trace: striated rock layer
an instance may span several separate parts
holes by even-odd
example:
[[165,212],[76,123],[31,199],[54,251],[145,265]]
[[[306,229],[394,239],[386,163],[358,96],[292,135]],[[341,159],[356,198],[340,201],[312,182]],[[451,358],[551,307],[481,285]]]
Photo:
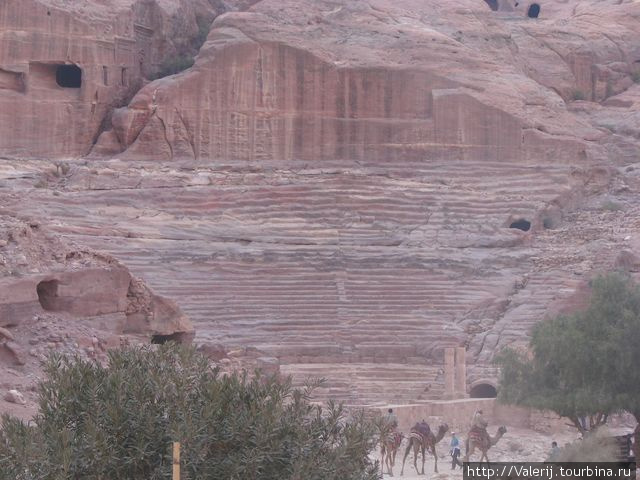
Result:
[[49,219],[53,232],[113,254],[162,295],[176,300],[196,325],[198,342],[215,361],[250,361],[291,375],[301,384],[308,375],[329,378],[321,396],[362,404],[423,401],[443,393],[442,354],[445,346],[466,345],[470,386],[496,383],[491,359],[502,346],[526,342],[531,327],[545,317],[582,306],[592,274],[617,267],[638,276],[640,137],[638,1],[587,1],[542,2],[538,18],[529,18],[529,6],[507,2],[403,0],[339,1],[263,0],[246,11],[219,15],[192,69],[144,85],[127,106],[114,111],[89,158],[69,162],[64,172],[43,161],[13,160],[0,163],[0,204],[10,211]]
[[470,0],[459,2],[376,1],[368,2],[311,2],[263,0],[247,12],[226,14],[217,18],[193,70],[148,85],[138,93],[129,106],[113,114],[114,133],[126,150],[125,158],[182,158],[288,162],[335,160],[395,162],[412,159],[472,159],[480,161],[559,161],[564,163],[602,157],[603,152],[594,145],[603,135],[567,110],[565,102],[578,97],[596,101],[628,89],[639,68],[638,4],[634,2],[569,2],[573,8],[549,7],[549,20],[527,18],[520,11],[492,12],[484,1]]
[[68,245],[57,238],[45,234],[37,222],[24,222],[3,215],[0,219],[0,300],[0,327],[14,327],[38,314],[45,312],[55,312],[80,317],[93,317],[110,314],[119,316],[118,322],[111,329],[117,333],[145,333],[150,336],[186,338],[193,335],[193,328],[189,320],[172,301],[156,295],[140,280],[132,276],[128,269],[112,257],[72,245]]
[[87,154],[103,130],[108,127],[111,109],[126,103],[148,77],[156,72],[163,61],[191,51],[201,29],[206,29],[213,18],[227,9],[221,2],[217,8],[205,0],[148,1],[138,0],[124,0],[71,2],[64,0],[4,0],[0,4],[0,155],[58,158],[73,157]]

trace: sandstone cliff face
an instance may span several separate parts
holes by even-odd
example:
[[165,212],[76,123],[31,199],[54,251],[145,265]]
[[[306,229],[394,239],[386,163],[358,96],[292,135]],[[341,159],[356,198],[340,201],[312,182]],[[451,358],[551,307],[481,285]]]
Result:
[[37,222],[24,222],[3,215],[0,220],[0,327],[15,327],[39,314],[53,312],[80,317],[97,317],[110,314],[118,319],[110,329],[116,333],[143,333],[149,336],[182,336],[186,338],[193,334],[193,328],[189,320],[174,303],[156,295],[142,282],[131,275],[127,268],[112,257],[64,243],[59,239],[46,235]]
[[[215,358],[237,362],[247,356],[302,381],[312,375],[330,379],[322,396],[357,403],[416,402],[442,393],[442,347],[466,345],[470,385],[496,380],[490,361],[501,346],[526,342],[531,327],[545,317],[580,306],[584,287],[593,273],[621,266],[637,276],[640,174],[640,140],[638,116],[638,2],[592,1],[542,2],[538,18],[528,18],[530,4],[464,0],[454,3],[417,0],[351,2],[263,0],[247,10],[219,16],[192,69],[145,85],[125,108],[117,109],[89,157],[70,162],[62,173],[49,162],[21,159],[0,162],[0,204],[9,211],[48,219],[52,232],[112,254],[164,296],[177,300],[197,327],[196,341]],[[128,284],[125,312],[131,329],[145,328],[148,309],[134,282]],[[161,6],[168,11],[179,3],[166,1]]]
[[107,115],[113,107],[124,104],[164,59],[189,51],[193,38],[227,7],[221,3],[216,7],[206,0],[159,1],[124,0],[77,2],[62,0],[5,0],[0,5],[0,154],[13,156],[58,158],[79,156],[88,153],[104,127],[110,123]]
[[[126,158],[198,158],[259,161],[334,160],[396,161],[400,159],[475,159],[488,161],[558,159],[563,162],[580,161],[603,154],[594,144],[603,135],[566,110],[566,102],[578,97],[599,100],[627,89],[638,67],[637,3],[599,2],[570,2],[562,7],[550,6],[539,19],[529,19],[522,7],[493,13],[484,1],[440,2],[301,2],[264,0],[245,13],[228,13],[217,19],[194,68],[176,77],[160,80],[145,87],[127,108],[113,115],[114,131],[121,145],[126,146]],[[605,22],[591,22],[604,15]]]

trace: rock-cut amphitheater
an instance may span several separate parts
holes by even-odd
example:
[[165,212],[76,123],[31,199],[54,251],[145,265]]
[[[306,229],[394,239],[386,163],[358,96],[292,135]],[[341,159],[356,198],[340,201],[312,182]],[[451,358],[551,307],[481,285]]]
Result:
[[[342,400],[351,405],[415,404],[445,397],[444,360],[448,346],[466,349],[466,396],[489,396],[497,381],[492,359],[502,346],[526,343],[532,326],[546,317],[581,307],[594,274],[616,268],[640,276],[640,0],[225,0],[2,0],[0,8],[0,389],[21,388],[30,402],[44,356],[52,349],[100,358],[108,348],[131,341],[191,340],[220,365],[268,368],[292,376],[297,385],[314,376],[327,379],[317,398]],[[180,73],[165,75],[167,66],[191,59]],[[16,408],[0,400],[0,411]]]

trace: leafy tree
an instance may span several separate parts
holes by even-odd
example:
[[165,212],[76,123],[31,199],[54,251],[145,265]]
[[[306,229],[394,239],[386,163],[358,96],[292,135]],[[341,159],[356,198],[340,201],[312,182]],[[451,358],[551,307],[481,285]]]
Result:
[[194,65],[195,61],[194,57],[187,54],[177,55],[166,58],[159,66],[157,71],[150,77],[153,80],[176,74],[188,69]]
[[117,480],[144,480],[167,479],[171,477],[171,445],[174,440],[182,443],[182,473],[184,479],[211,479],[371,480],[379,478],[376,464],[370,461],[375,425],[360,412],[348,416],[342,407],[331,403],[324,409],[309,402],[313,385],[303,390],[293,389],[289,380],[246,374],[223,375],[209,366],[207,359],[191,348],[170,345],[157,348],[129,348],[109,353],[108,367],[76,358],[51,357],[46,370],[47,378],[39,386],[39,412],[31,425],[5,415],[0,430],[0,480],[50,479]]
[[529,352],[506,349],[497,356],[496,360],[501,368],[499,398],[502,402],[551,410],[570,420],[574,426],[584,433],[585,428],[580,421],[580,417],[587,417],[592,428],[605,424],[609,413],[626,409],[640,421],[640,288],[628,277],[618,273],[596,277],[592,282],[592,295],[588,309],[571,315],[562,316],[539,323],[533,330]]

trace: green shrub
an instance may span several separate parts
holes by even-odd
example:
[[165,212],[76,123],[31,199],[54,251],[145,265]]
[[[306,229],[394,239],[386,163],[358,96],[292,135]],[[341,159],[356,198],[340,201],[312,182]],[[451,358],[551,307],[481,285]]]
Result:
[[209,366],[207,359],[191,348],[172,346],[129,348],[109,353],[108,367],[76,358],[51,357],[46,368],[46,378],[39,386],[39,412],[31,426],[5,415],[0,430],[0,480],[23,480],[31,479],[136,480],[169,479],[171,474],[171,445],[174,440],[182,443],[182,479],[374,480],[378,478],[377,465],[369,460],[375,427],[360,411],[348,416],[342,407],[330,403],[326,409],[310,404],[311,386],[302,390],[293,389],[289,380],[246,374],[223,375]]
[[552,461],[561,462],[617,462],[617,445],[606,428],[602,427],[594,432],[561,448],[554,457]]
[[640,70],[637,70],[633,72],[631,76],[632,76],[632,81],[633,79],[634,83],[640,83]]
[[195,61],[194,57],[187,55],[175,55],[164,60],[160,65],[155,73],[151,77],[152,80],[161,78],[181,72],[193,66]]
[[211,21],[201,16],[196,16],[196,22],[198,26],[198,31],[196,35],[191,42],[193,47],[196,51],[200,49],[205,42],[207,38],[211,28]]

